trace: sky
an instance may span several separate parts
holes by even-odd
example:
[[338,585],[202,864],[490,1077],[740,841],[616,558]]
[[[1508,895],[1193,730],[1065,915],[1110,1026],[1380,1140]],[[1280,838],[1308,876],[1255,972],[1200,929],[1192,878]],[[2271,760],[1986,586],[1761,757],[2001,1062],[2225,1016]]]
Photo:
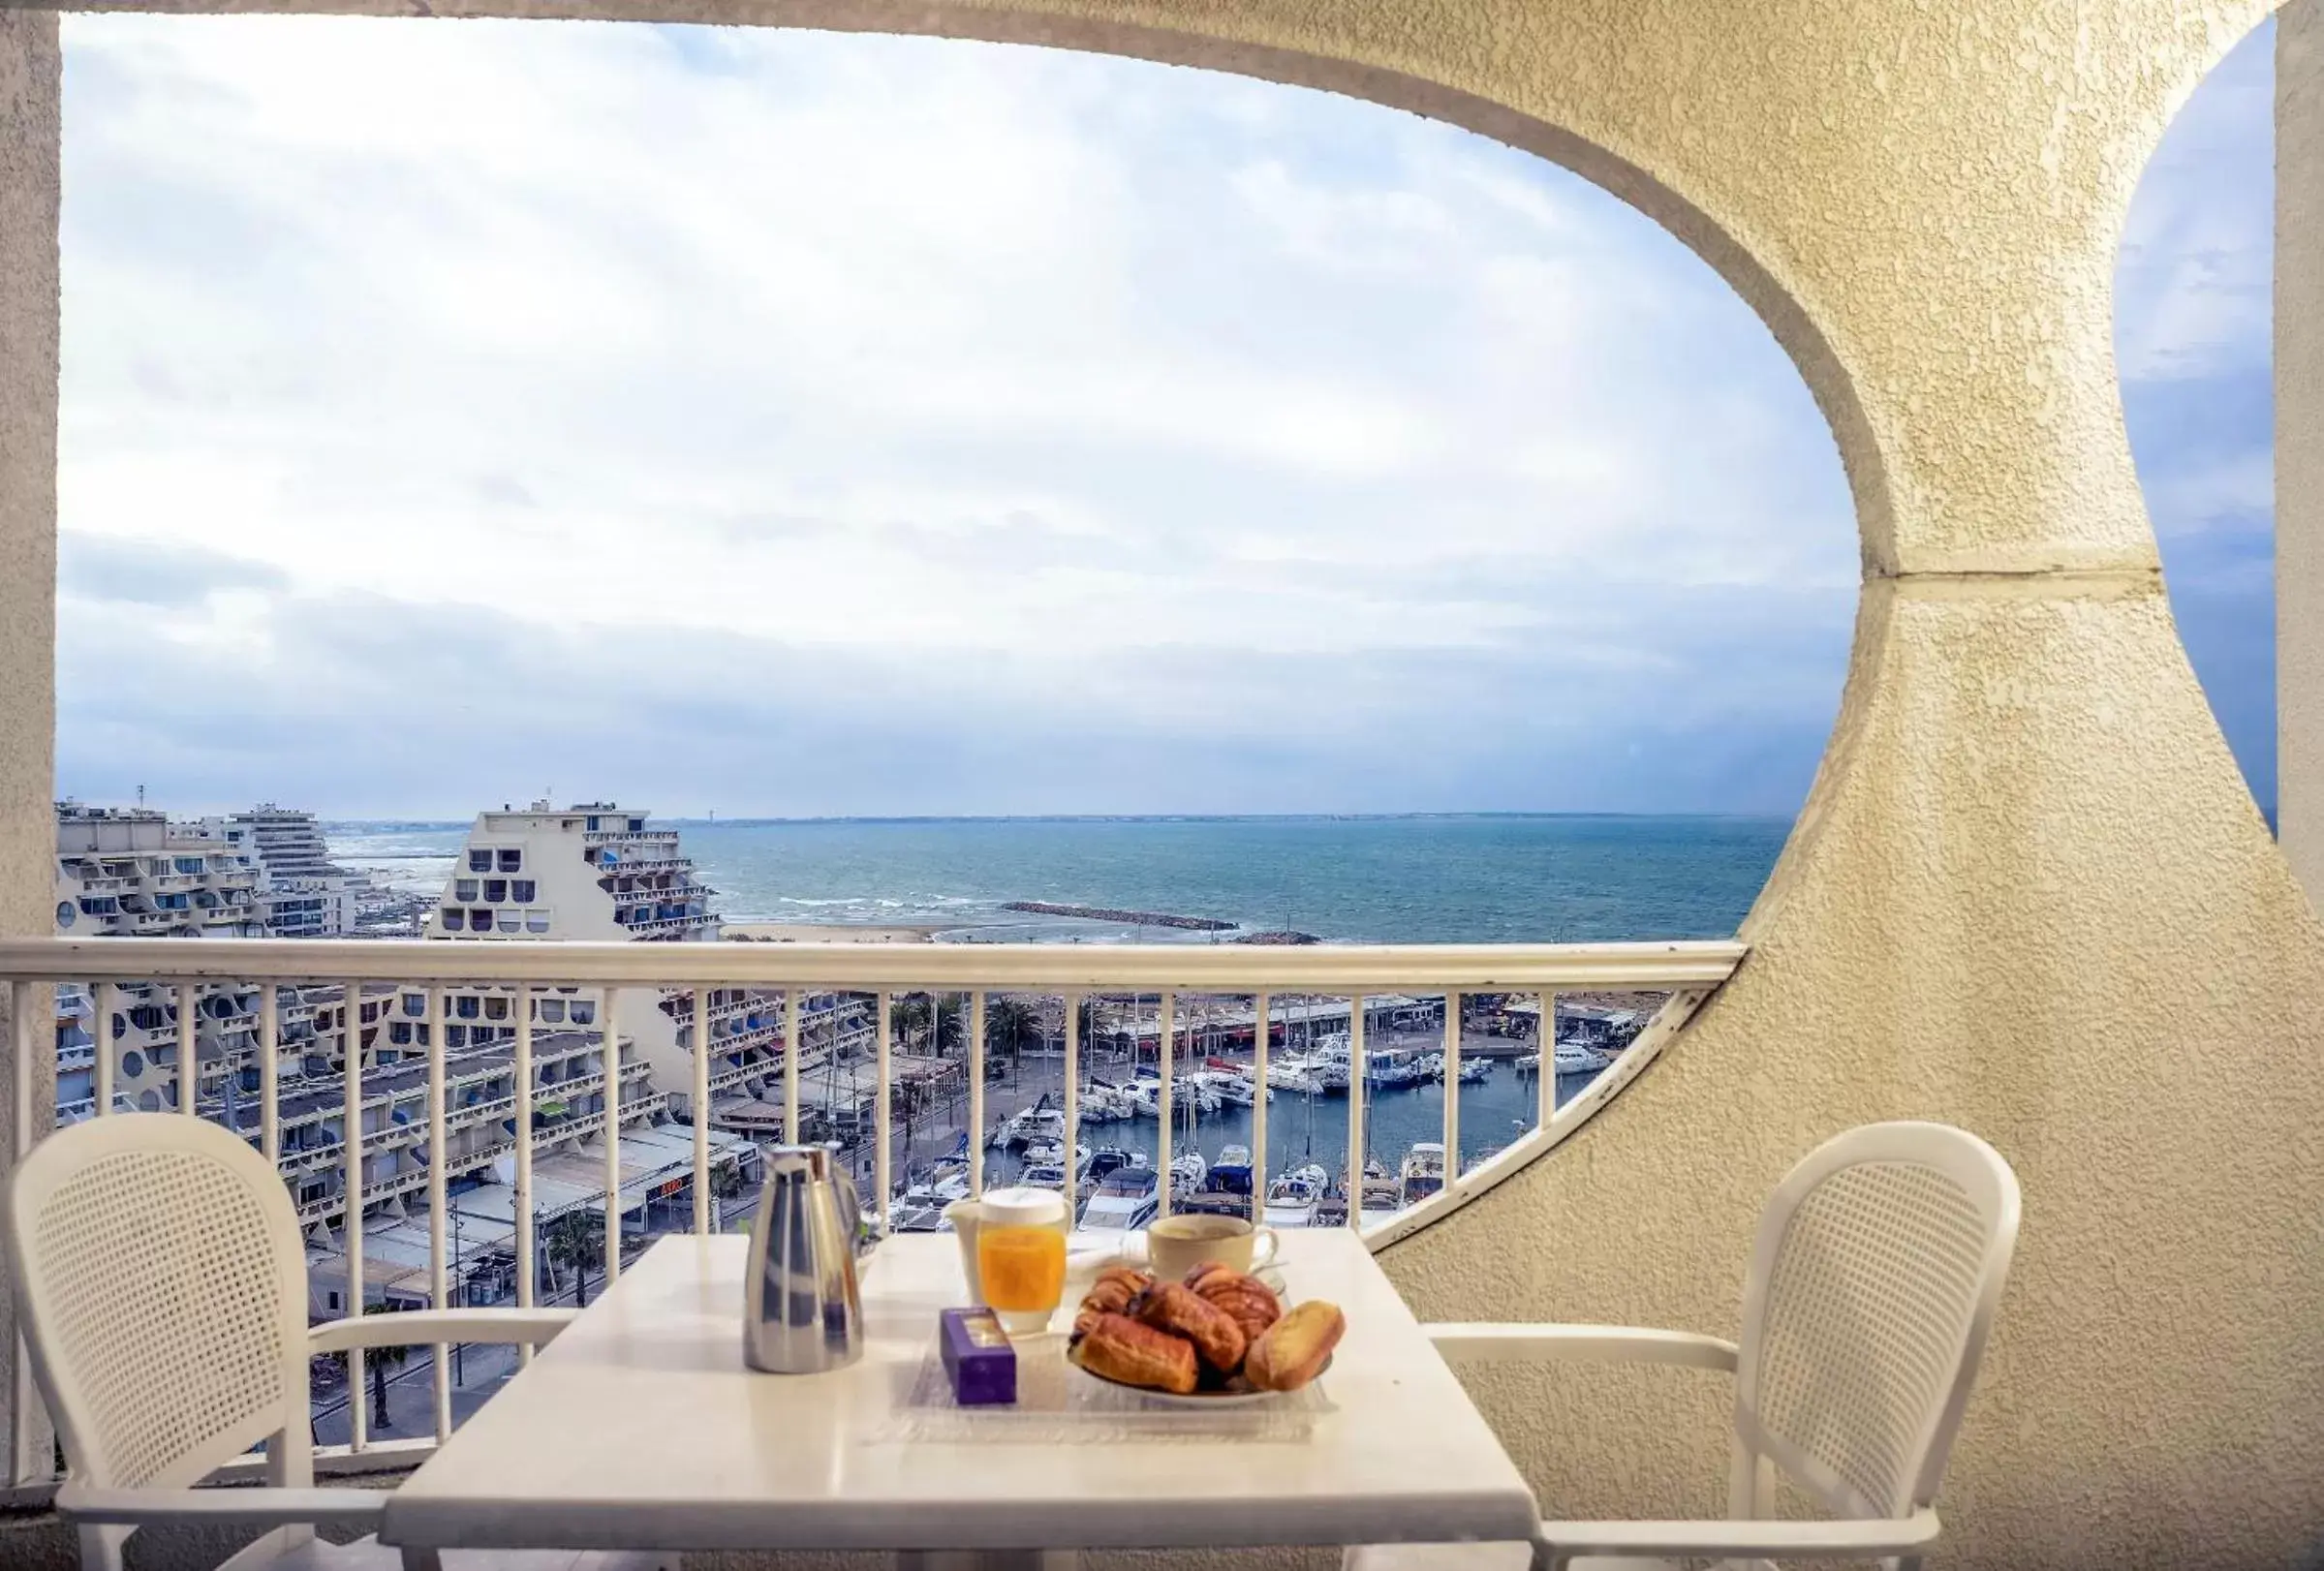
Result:
[[[1767,329],[1709,268],[1641,215],[1564,170],[1467,133],[1370,105],[1207,73],[1012,46],[789,32],[550,23],[67,16],[59,792],[195,812],[268,799],[340,816],[458,818],[504,799],[617,798],[673,816],[1484,811],[1795,812],[1833,724],[1856,599],[1856,528],[1830,432]],[[2126,409],[2190,651],[2263,802],[2273,804],[2267,367],[2270,40],[2261,36],[2214,74],[2149,171],[2125,245],[2119,311]]]

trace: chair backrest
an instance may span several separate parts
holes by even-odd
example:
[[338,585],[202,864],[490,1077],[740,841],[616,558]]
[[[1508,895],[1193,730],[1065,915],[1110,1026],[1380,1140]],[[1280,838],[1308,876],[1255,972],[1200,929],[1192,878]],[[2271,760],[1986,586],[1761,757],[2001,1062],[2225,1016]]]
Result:
[[184,1487],[272,1435],[275,1482],[299,1487],[312,1481],[307,1421],[305,1270],[301,1238],[287,1188],[264,1157],[223,1127],[179,1114],[122,1114],[82,1122],[43,1139],[15,1169],[8,1193],[7,1257],[36,1379],[60,1433],[73,1475],[99,1487]]
[[1764,1516],[1755,1457],[1772,1462],[1833,1513],[1847,1518],[1898,1518],[1934,1501],[2005,1278],[2018,1229],[2021,1197],[2013,1172],[1990,1145],[1966,1131],[1933,1123],[1902,1122],[1868,1125],[1841,1134],[1804,1157],[1779,1186],[1762,1216],[1747,1276],[1737,1384],[1737,1466],[1732,1515]]

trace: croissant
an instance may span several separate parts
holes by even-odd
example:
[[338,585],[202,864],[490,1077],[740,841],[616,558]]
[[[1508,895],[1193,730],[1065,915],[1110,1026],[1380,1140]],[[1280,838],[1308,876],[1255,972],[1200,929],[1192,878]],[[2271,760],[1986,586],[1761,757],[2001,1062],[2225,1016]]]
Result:
[[1249,1339],[1234,1316],[1176,1282],[1162,1282],[1148,1288],[1133,1301],[1129,1313],[1146,1325],[1190,1340],[1204,1363],[1223,1373],[1232,1373],[1243,1364]]
[[1337,1305],[1317,1300],[1302,1303],[1284,1314],[1251,1347],[1242,1371],[1252,1385],[1262,1390],[1286,1391],[1301,1388],[1315,1377],[1345,1331],[1345,1317]]
[[1249,1341],[1255,1340],[1282,1316],[1282,1305],[1274,1293],[1258,1278],[1212,1261],[1194,1269],[1186,1279],[1188,1289],[1234,1318]]
[[1074,1360],[1091,1372],[1122,1383],[1183,1395],[1195,1391],[1199,1373],[1194,1347],[1187,1340],[1117,1313],[1098,1312],[1088,1332],[1076,1334],[1068,1349]]

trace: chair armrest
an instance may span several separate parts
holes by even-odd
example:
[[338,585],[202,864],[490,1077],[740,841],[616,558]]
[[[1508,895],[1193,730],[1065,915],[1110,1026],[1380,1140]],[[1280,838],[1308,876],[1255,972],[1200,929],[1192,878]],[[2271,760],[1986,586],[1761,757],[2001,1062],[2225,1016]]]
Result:
[[574,1309],[427,1309],[338,1319],[309,1329],[309,1354],[324,1354],[357,1347],[416,1345],[425,1343],[545,1343],[559,1334],[578,1314]]
[[81,1523],[137,1525],[180,1520],[262,1525],[331,1523],[376,1523],[389,1495],[382,1491],[325,1488],[98,1488],[69,1479],[59,1487],[54,1503],[61,1514]]
[[1421,1328],[1448,1363],[1575,1362],[1648,1362],[1735,1371],[1740,1349],[1731,1341],[1693,1333],[1630,1327],[1566,1324],[1436,1323]]
[[1863,1559],[1914,1554],[1937,1540],[1940,1528],[1934,1509],[1922,1507],[1907,1518],[1834,1521],[1719,1520],[1669,1522],[1621,1521],[1541,1523],[1536,1546],[1554,1568],[1572,1556],[1797,1558]]

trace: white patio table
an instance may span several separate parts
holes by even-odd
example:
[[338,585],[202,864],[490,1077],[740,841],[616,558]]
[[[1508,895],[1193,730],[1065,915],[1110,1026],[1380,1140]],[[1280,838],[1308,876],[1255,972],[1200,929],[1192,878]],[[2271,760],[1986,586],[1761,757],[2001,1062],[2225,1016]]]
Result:
[[[380,1538],[425,1565],[433,1551],[464,1547],[657,1550],[782,1549],[1031,1552],[1107,1547],[1188,1548],[1526,1538],[1538,1516],[1528,1486],[1364,1247],[1344,1229],[1286,1232],[1282,1264],[1291,1299],[1328,1298],[1344,1308],[1348,1327],[1326,1372],[1311,1387],[1274,1403],[1215,1413],[1157,1407],[1066,1368],[1055,1335],[1022,1344],[1019,1408],[956,1408],[935,1359],[937,1310],[965,1299],[956,1241],[949,1235],[902,1235],[883,1242],[864,1279],[868,1350],[852,1367],[813,1376],[756,1373],[742,1362],[744,1239],[729,1235],[664,1239],[460,1428],[389,1499]],[[1056,1325],[1069,1324],[1074,1286]]]

